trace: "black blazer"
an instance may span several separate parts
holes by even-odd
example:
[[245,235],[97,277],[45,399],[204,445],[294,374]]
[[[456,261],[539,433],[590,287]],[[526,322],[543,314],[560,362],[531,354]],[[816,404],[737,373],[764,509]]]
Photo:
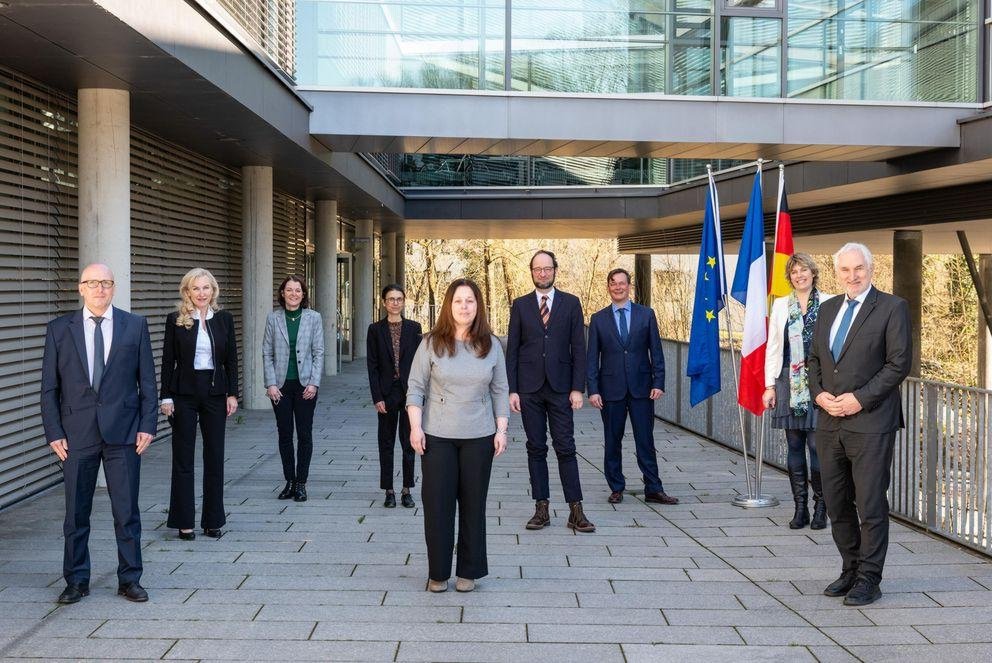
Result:
[[507,374],[510,393],[533,393],[540,390],[546,380],[554,392],[584,391],[586,375],[586,356],[583,312],[577,296],[555,289],[547,330],[542,324],[537,296],[534,291],[514,300],[511,309],[507,345]]
[[[176,325],[178,311],[168,314],[166,321],[162,363],[160,397],[164,399],[179,395],[194,395],[193,366],[198,328],[198,321],[189,329]],[[207,329],[212,344],[214,369],[210,391],[211,395],[238,396],[238,358],[233,316],[227,310],[214,311],[213,317],[207,320]]]
[[899,387],[911,370],[912,344],[908,306],[904,299],[879,291],[872,285],[849,330],[839,359],[835,364],[830,348],[830,331],[841,306],[845,304],[846,296],[833,297],[821,304],[807,365],[811,400],[824,391],[836,396],[850,391],[864,409],[850,417],[834,417],[820,409],[817,429],[876,434],[892,432],[904,426]]
[[[394,382],[394,361],[392,341],[387,317],[369,325],[367,336],[367,365],[370,386],[373,402],[384,401]],[[413,359],[422,337],[422,326],[413,320],[402,319],[400,346],[400,379],[404,393],[406,392]]]

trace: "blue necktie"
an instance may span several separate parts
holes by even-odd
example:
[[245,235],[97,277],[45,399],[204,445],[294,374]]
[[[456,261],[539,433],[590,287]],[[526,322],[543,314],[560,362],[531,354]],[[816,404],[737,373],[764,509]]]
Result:
[[627,345],[628,335],[629,334],[626,321],[625,309],[620,307],[617,311],[619,318],[619,334],[622,345]]
[[844,314],[831,347],[831,351],[835,364],[839,359],[847,334],[852,322],[855,308],[858,303],[857,299],[847,299],[848,307]]
[[95,323],[94,338],[94,357],[92,375],[92,386],[95,391],[99,391],[103,373],[105,368],[105,347],[101,324],[105,319],[100,316],[90,316]]

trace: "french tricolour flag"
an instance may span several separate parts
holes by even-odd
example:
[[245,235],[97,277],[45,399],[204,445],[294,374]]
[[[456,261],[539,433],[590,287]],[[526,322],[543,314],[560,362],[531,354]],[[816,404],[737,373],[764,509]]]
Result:
[[764,407],[761,399],[764,388],[764,369],[767,338],[768,294],[764,238],[764,223],[762,203],[761,168],[759,164],[751,194],[736,268],[730,295],[745,306],[738,401],[740,405],[757,415],[762,414]]

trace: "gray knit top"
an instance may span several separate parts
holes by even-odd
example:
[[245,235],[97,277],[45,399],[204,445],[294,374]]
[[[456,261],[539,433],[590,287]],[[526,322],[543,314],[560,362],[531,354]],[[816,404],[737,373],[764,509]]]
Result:
[[436,437],[468,439],[490,435],[496,432],[495,417],[509,417],[509,398],[504,353],[499,339],[494,336],[491,350],[486,357],[480,358],[463,341],[456,341],[456,352],[454,356],[438,357],[429,346],[429,336],[425,335],[414,356],[408,383],[407,404],[423,408],[422,427],[425,433]]

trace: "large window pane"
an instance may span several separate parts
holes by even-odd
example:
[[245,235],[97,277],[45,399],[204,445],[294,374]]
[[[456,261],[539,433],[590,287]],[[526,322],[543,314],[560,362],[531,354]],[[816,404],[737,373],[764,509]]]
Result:
[[780,75],[781,56],[780,41],[781,20],[773,18],[729,17],[721,20],[721,74],[722,93],[727,96],[742,97],[777,97],[781,96]]
[[832,99],[859,99],[909,101],[975,101],[977,97],[977,50],[978,28],[977,3],[967,0],[791,0],[788,4],[788,95]]
[[299,63],[297,80],[302,85],[503,90],[504,86],[504,56],[505,4],[503,0],[394,0],[390,2],[363,0],[299,0],[297,6]]
[[626,93],[711,94],[711,49],[712,3],[689,0],[517,0],[512,3],[512,89],[597,93]]

